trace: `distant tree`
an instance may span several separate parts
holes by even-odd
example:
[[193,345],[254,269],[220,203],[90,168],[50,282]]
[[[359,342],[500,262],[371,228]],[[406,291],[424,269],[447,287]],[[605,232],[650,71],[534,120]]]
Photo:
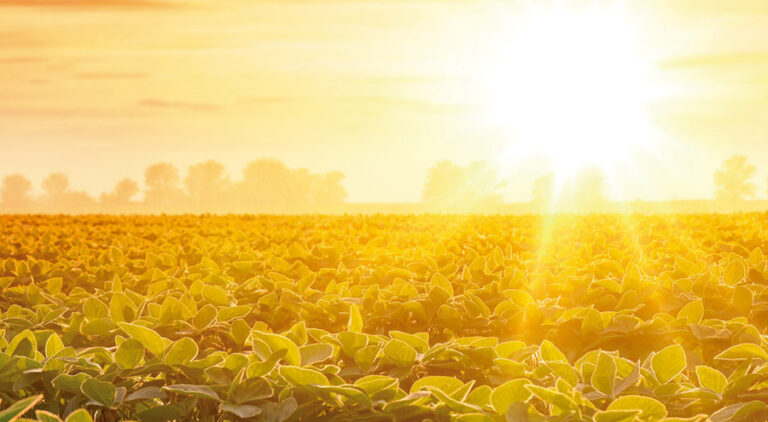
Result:
[[345,176],[343,172],[335,171],[320,175],[316,175],[314,179],[313,190],[313,203],[321,207],[336,206],[343,204],[347,197],[347,192],[341,183]]
[[755,184],[751,182],[756,173],[756,169],[754,165],[749,164],[745,155],[736,155],[724,160],[722,165],[714,174],[714,180],[716,187],[716,195],[717,199],[727,201],[739,201],[755,195],[756,189]]
[[169,211],[176,211],[182,206],[185,198],[183,192],[180,187],[179,173],[177,168],[169,163],[162,162],[149,166],[145,172],[145,183],[146,187],[145,196],[145,202],[156,210]]
[[460,166],[453,162],[448,160],[444,160],[437,163],[431,168],[428,171],[426,183],[422,195],[422,199],[426,202],[446,202],[455,194],[457,188],[463,188],[464,180],[463,170]]
[[226,168],[220,163],[213,160],[209,160],[189,166],[188,175],[184,180],[184,183],[188,192],[191,202],[196,210],[204,210],[208,211],[225,209],[226,197],[230,187],[230,183],[229,178],[226,173]]
[[126,178],[119,181],[116,186],[114,190],[114,194],[117,199],[122,202],[130,202],[133,198],[139,191],[139,187],[137,183],[130,179]]
[[43,191],[43,195],[40,199],[43,212],[80,212],[93,211],[95,208],[95,200],[84,191],[74,191],[70,189],[69,180],[67,175],[63,173],[52,173],[44,179],[41,185]]
[[554,173],[550,173],[539,177],[534,181],[533,188],[533,202],[539,206],[544,206],[550,204],[552,201],[555,193],[556,183],[556,178]]
[[499,178],[497,169],[486,162],[482,161],[473,162],[466,166],[461,166],[451,161],[440,161],[429,169],[422,196],[424,202],[449,206],[458,206],[462,208],[474,208],[479,205],[485,205],[499,203],[503,200],[498,190],[504,185]]
[[55,201],[57,200],[66,194],[69,188],[69,183],[68,176],[63,173],[52,173],[43,180],[41,186],[47,201]]
[[240,192],[244,197],[245,201],[251,208],[260,209],[278,209],[287,207],[288,204],[295,201],[288,198],[289,194],[289,189],[293,181],[291,170],[286,167],[282,162],[272,159],[261,159],[253,161],[247,165],[243,172],[243,180],[241,186]]
[[0,201],[5,209],[18,210],[23,209],[31,205],[32,201],[31,191],[32,187],[31,183],[27,178],[20,174],[4,176],[0,190]]
[[124,209],[131,205],[133,199],[139,191],[139,187],[137,183],[130,179],[126,178],[119,181],[116,185],[112,192],[102,194],[100,198],[101,203],[110,208]]

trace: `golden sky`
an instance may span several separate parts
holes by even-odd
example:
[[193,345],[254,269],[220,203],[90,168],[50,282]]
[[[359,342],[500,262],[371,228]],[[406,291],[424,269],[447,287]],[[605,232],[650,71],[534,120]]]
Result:
[[[508,29],[519,23],[528,1],[414,0],[218,0],[214,1],[92,0],[0,0],[0,174],[22,172],[38,184],[49,171],[67,171],[72,185],[96,194],[109,189],[123,176],[141,180],[144,167],[158,161],[170,161],[182,168],[211,157],[227,165],[236,180],[249,160],[262,157],[279,158],[292,167],[306,167],[315,172],[342,170],[351,201],[417,201],[427,169],[437,160],[450,159],[462,163],[478,159],[495,161],[510,180],[506,193],[509,200],[529,200],[533,180],[549,170],[543,159],[518,153],[526,141],[486,123],[487,106],[479,106],[484,75],[511,42]],[[746,154],[759,170],[760,196],[765,196],[764,178],[768,173],[768,3],[764,0],[635,0],[626,2],[624,14],[636,28],[637,42],[651,64],[649,77],[660,92],[648,107],[648,118],[659,135],[652,148],[632,155],[632,171],[617,171],[614,188],[625,200],[711,197],[713,171],[727,155]]]

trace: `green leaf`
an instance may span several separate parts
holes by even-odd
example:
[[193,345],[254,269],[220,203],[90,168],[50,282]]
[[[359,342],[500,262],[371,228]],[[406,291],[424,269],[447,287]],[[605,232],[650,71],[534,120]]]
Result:
[[285,365],[280,367],[278,371],[283,378],[291,384],[296,386],[319,385],[331,385],[324,374],[316,370],[307,368],[303,368],[296,366],[289,366]]
[[708,366],[696,366],[696,373],[699,381],[699,385],[704,388],[707,388],[719,394],[722,394],[727,383],[727,379],[724,374],[717,370]]
[[490,399],[491,404],[498,414],[505,415],[510,406],[514,403],[520,403],[528,401],[533,394],[525,387],[532,383],[527,379],[521,378],[519,379],[511,380],[495,388],[491,394]]
[[262,409],[258,406],[242,404],[239,405],[235,404],[223,403],[221,406],[221,411],[231,413],[241,418],[249,418],[257,416],[262,413]]
[[95,378],[91,378],[82,383],[80,388],[83,394],[89,398],[101,404],[106,407],[110,407],[115,403],[116,391],[116,387],[111,383],[105,381],[101,381]]
[[337,386],[329,385],[314,385],[310,388],[330,392],[341,395],[361,405],[366,408],[371,409],[372,407],[372,403],[370,399],[359,387],[348,385],[341,385]]
[[748,419],[746,418],[756,412],[764,410],[767,406],[763,401],[756,400],[744,403],[738,403],[724,407],[711,415],[709,419],[713,422],[733,422],[742,421],[744,422],[758,420],[753,417]]
[[417,350],[402,340],[392,339],[384,346],[383,351],[384,356],[385,356],[398,366],[402,368],[408,368],[412,366],[416,360],[417,356]]
[[768,353],[758,345],[750,343],[742,343],[729,348],[714,357],[715,359],[726,360],[738,360],[759,359],[768,360]]
[[0,412],[0,422],[11,422],[16,420],[19,418],[43,399],[43,395],[35,395],[15,402],[6,409]]
[[35,415],[38,421],[41,422],[62,422],[62,420],[56,414],[43,410],[36,410]]
[[169,348],[164,358],[165,363],[169,365],[183,365],[194,359],[198,353],[198,346],[195,341],[188,337],[183,337],[172,344]]
[[249,365],[246,370],[246,374],[248,378],[259,377],[266,375],[274,369],[278,361],[284,357],[286,353],[286,350],[280,350],[271,354],[266,360],[254,362]]
[[483,410],[478,406],[472,405],[453,398],[439,389],[435,387],[426,387],[429,392],[439,400],[444,403],[452,410],[459,413],[465,413],[480,412]]
[[704,311],[703,302],[701,299],[697,299],[688,303],[678,312],[677,319],[679,320],[684,319],[690,325],[695,324],[699,324],[703,317]]
[[35,410],[35,416],[39,422],[62,422],[61,418],[57,415],[46,410]]
[[354,384],[359,387],[370,396],[372,396],[381,391],[392,390],[396,390],[399,382],[398,379],[387,376],[379,375],[368,375],[357,380]]
[[164,399],[168,396],[162,389],[161,387],[155,386],[147,386],[141,388],[130,394],[124,399],[125,402],[138,400],[157,399]]
[[301,365],[301,355],[298,346],[286,336],[282,336],[277,334],[254,331],[253,335],[265,342],[270,348],[271,352],[277,352],[283,350],[287,351],[284,358],[290,365]]
[[640,410],[616,410],[602,411],[595,414],[594,418],[595,422],[631,422],[635,420],[635,416],[640,415]]
[[544,340],[541,344],[540,349],[540,353],[543,360],[547,362],[562,362],[567,364],[569,363],[566,357],[552,342],[548,340]]
[[603,319],[600,311],[590,308],[587,312],[582,321],[581,328],[582,335],[596,335],[599,331],[603,329]]
[[178,407],[174,405],[164,405],[145,409],[136,413],[135,416],[143,422],[166,422],[174,420],[182,420],[186,414]]
[[304,346],[299,349],[301,357],[301,365],[304,366],[323,361],[329,358],[333,352],[333,348],[330,344],[324,343],[315,343]]
[[400,331],[389,331],[389,337],[401,340],[407,343],[415,349],[420,353],[426,353],[429,349],[429,343],[424,339],[420,336]]
[[352,304],[349,309],[348,331],[352,332],[361,333],[363,326],[363,320],[359,310],[356,305]]
[[442,274],[437,272],[432,275],[430,281],[430,289],[439,288],[443,290],[447,293],[449,298],[454,296],[454,292],[453,287],[449,280]]
[[427,387],[431,387],[439,389],[447,394],[451,394],[460,388],[465,384],[460,380],[454,377],[444,376],[426,376],[419,379],[412,384],[410,391],[411,394]]
[[123,322],[118,322],[118,326],[127,334],[132,338],[138,341],[149,351],[156,356],[162,356],[162,354],[165,349],[165,345],[162,338],[158,333],[151,329],[140,325]]
[[218,306],[225,306],[229,305],[229,297],[227,291],[223,288],[219,286],[207,284],[203,284],[201,291],[202,296],[206,299],[211,303]]
[[233,306],[219,309],[217,316],[217,320],[220,322],[224,322],[229,321],[236,318],[240,318],[245,316],[249,314],[252,308],[246,305],[242,305],[238,306]]
[[29,329],[25,329],[14,336],[8,344],[4,353],[11,356],[15,355],[28,357],[34,359],[37,348],[37,341],[33,332]]
[[50,358],[65,347],[60,337],[55,332],[48,337],[46,341],[45,348],[46,357]]
[[178,394],[213,400],[220,401],[218,394],[209,387],[204,385],[180,384],[176,384],[162,387],[165,391]]
[[190,313],[186,306],[178,299],[172,296],[168,296],[163,302],[159,316],[159,320],[160,324],[166,324],[175,321],[189,318]]
[[575,410],[578,406],[572,398],[565,394],[554,390],[530,384],[525,387],[532,393],[547,404],[554,406],[565,412],[570,412]]
[[138,340],[132,339],[125,339],[118,347],[114,354],[114,360],[122,369],[131,369],[136,368],[143,358],[144,356],[144,346]]
[[747,273],[747,265],[745,261],[741,259],[734,259],[727,265],[723,274],[723,282],[731,286],[735,285],[745,280]]
[[69,414],[65,420],[65,422],[93,422],[91,415],[84,409],[79,409]]
[[109,304],[110,314],[112,321],[117,322],[130,322],[135,318],[136,314],[135,304],[131,301],[129,297],[122,293],[118,292],[114,292]]
[[346,331],[338,334],[337,338],[341,345],[342,352],[350,357],[354,357],[357,352],[368,344],[368,336],[364,334]]
[[629,395],[616,398],[607,408],[608,411],[619,410],[640,410],[639,418],[643,421],[651,422],[660,420],[666,416],[668,412],[663,404],[657,400],[646,396],[634,395]]
[[617,373],[617,366],[613,357],[607,353],[603,351],[599,352],[597,361],[594,372],[592,373],[591,382],[592,386],[598,391],[608,396],[613,397]]
[[86,380],[90,378],[87,374],[80,372],[75,375],[61,374],[52,380],[52,385],[58,390],[64,391],[77,394],[81,393],[80,387]]
[[236,404],[243,404],[266,399],[272,397],[274,394],[274,390],[270,384],[263,378],[251,378],[245,380],[239,384],[235,385],[228,394],[227,401]]
[[683,371],[687,365],[684,349],[679,345],[675,344],[667,347],[654,355],[651,360],[651,367],[659,382],[663,384],[671,380]]

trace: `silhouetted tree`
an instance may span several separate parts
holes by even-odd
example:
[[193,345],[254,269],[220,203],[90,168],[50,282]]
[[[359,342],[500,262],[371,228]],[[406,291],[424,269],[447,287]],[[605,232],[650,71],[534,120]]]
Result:
[[137,183],[130,179],[126,178],[119,181],[111,193],[103,193],[100,198],[101,203],[110,208],[115,208],[119,210],[125,211],[128,207],[133,205],[133,199],[139,191],[139,187]]
[[56,201],[67,193],[69,186],[69,181],[67,175],[59,172],[60,173],[52,173],[43,180],[41,186],[47,201]]
[[733,201],[739,201],[755,195],[756,187],[750,180],[755,176],[756,170],[755,166],[748,163],[746,155],[735,155],[724,160],[722,166],[714,173],[714,180],[716,187],[716,196],[718,200]]
[[3,177],[2,186],[0,190],[0,198],[3,208],[13,210],[21,210],[30,206],[32,202],[32,198],[31,194],[32,184],[27,178],[20,174],[16,174]]
[[95,200],[84,191],[73,191],[69,189],[69,180],[67,174],[60,173],[53,173],[46,177],[41,184],[43,194],[40,200],[46,212],[77,212],[90,211],[94,210]]
[[192,205],[198,210],[204,210],[208,211],[224,209],[226,205],[227,194],[230,189],[230,182],[226,172],[224,165],[213,160],[209,160],[189,166],[188,175],[184,180]]
[[428,172],[427,179],[422,195],[422,199],[427,202],[445,202],[455,194],[457,188],[461,188],[464,182],[463,169],[455,163],[446,159],[435,164]]
[[336,206],[343,204],[347,197],[347,192],[341,183],[345,176],[343,172],[335,171],[320,175],[314,176],[313,193],[313,203],[321,207]]
[[184,198],[183,192],[179,186],[179,173],[177,168],[169,163],[162,162],[152,165],[145,170],[145,183],[146,187],[145,196],[145,203],[154,209],[173,210],[177,210],[183,206]]
[[452,207],[457,206],[470,209],[482,205],[499,204],[502,200],[499,190],[503,185],[499,178],[497,169],[486,162],[481,161],[473,162],[466,166],[460,166],[450,161],[439,161],[428,171],[427,180],[422,195],[422,201]]
[[292,183],[291,171],[280,161],[272,159],[261,159],[250,162],[243,171],[242,189],[241,193],[245,198],[246,203],[252,207],[258,209],[277,209],[286,207],[289,202],[295,202],[288,199],[287,194]]

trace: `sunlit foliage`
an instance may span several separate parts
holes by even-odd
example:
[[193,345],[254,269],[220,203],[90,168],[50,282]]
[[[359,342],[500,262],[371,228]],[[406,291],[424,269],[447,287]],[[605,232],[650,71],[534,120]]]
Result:
[[768,222],[763,214],[650,217],[483,217],[435,216],[413,217],[2,217],[0,245],[0,373],[1,421],[23,416],[41,421],[188,420],[311,421],[315,420],[552,421],[705,421],[752,421],[768,419],[768,347],[768,299],[765,232]]

